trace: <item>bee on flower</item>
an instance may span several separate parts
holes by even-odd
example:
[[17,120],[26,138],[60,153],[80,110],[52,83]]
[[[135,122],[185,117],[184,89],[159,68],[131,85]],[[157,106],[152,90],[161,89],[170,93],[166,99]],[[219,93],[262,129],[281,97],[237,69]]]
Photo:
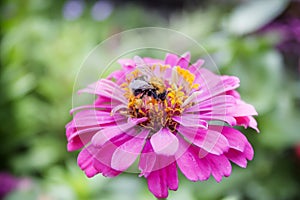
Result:
[[250,127],[258,131],[256,120],[252,117],[258,114],[253,106],[242,101],[239,94],[235,89],[239,87],[239,78],[231,76],[220,76],[202,67],[204,61],[200,59],[193,64],[189,64],[191,55],[187,53],[179,57],[173,54],[167,54],[165,60],[160,60],[135,56],[133,59],[119,60],[122,68],[112,73],[105,79],[100,80],[79,91],[79,93],[89,93],[95,95],[96,99],[93,104],[72,109],[73,120],[66,125],[66,133],[68,141],[68,151],[82,149],[78,156],[78,164],[88,177],[92,177],[98,174],[109,177],[114,177],[125,171],[137,160],[140,176],[144,176],[147,180],[149,190],[158,198],[166,198],[169,190],[178,190],[178,180],[177,167],[186,178],[192,181],[206,181],[211,175],[217,182],[231,174],[231,162],[245,168],[248,160],[253,158],[253,148],[244,135],[232,127],[239,126]]

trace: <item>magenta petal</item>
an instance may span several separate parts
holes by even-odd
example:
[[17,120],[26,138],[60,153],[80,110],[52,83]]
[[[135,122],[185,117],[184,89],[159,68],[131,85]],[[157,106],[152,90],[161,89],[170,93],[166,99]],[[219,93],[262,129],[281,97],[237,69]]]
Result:
[[178,186],[178,181],[176,165],[177,164],[173,163],[168,166],[159,170],[153,172],[147,177],[148,185],[149,190],[158,198],[167,198],[168,194],[168,189],[173,190],[177,190]]
[[247,164],[247,160],[243,154],[242,152],[232,149],[231,149],[225,154],[227,158],[233,162],[241,167],[246,168]]
[[165,60],[165,64],[172,66],[175,66],[177,62],[178,58],[178,56],[174,54],[169,54],[169,52],[166,56]]
[[157,156],[153,150],[153,149],[149,140],[147,139],[141,154],[139,164],[139,168],[141,171],[141,172],[140,176],[144,176],[146,177],[153,171],[155,171],[155,165]]
[[147,178],[149,191],[150,189],[151,193],[153,193],[156,198],[167,198],[168,194],[168,190],[166,181],[165,177],[164,172],[160,172],[162,171],[160,170],[152,172]]
[[217,130],[221,130],[223,135],[226,137],[229,143],[229,147],[237,150],[242,152],[247,144],[249,143],[246,137],[239,131],[233,128],[225,126],[211,126],[211,128]]
[[88,148],[89,149],[85,148],[79,153],[77,160],[79,166],[85,173],[88,178],[92,177],[98,173],[99,173],[98,170],[95,169],[93,165],[93,159],[94,159],[91,151],[95,151],[94,150],[92,147],[88,147]]
[[203,181],[208,179],[210,175],[210,167],[206,161],[205,159],[199,159],[198,154],[199,148],[190,145],[182,139],[180,139],[180,145],[184,153],[180,154],[177,160],[178,167],[179,167],[181,171],[186,177],[188,179],[192,181]]
[[100,127],[103,125],[108,124],[122,120],[126,119],[125,118],[124,116],[118,114],[118,115],[111,116],[110,112],[101,111],[97,110],[82,110],[74,115],[73,119],[75,127],[88,127],[93,126]]
[[85,145],[89,143],[91,139],[98,130],[99,132],[100,128],[98,127],[94,127],[82,129],[77,129],[74,125],[73,120],[71,123],[72,125],[68,127],[67,128],[66,132],[68,143],[67,148],[68,146],[68,151],[72,151],[77,150],[81,148]]
[[93,94],[106,98],[116,101],[118,101],[124,104],[127,104],[127,101],[125,97],[124,96],[125,91],[117,84],[107,79],[102,79],[97,82],[90,85],[88,87],[78,91],[79,94],[84,92],[87,93]]
[[112,158],[111,165],[113,169],[121,171],[125,171],[129,166],[131,166],[141,152],[145,142],[145,139],[149,133],[149,130],[143,130],[141,133],[134,137],[130,140],[124,143],[116,149],[117,150],[113,153]]
[[210,165],[212,174],[216,181],[219,182],[221,181],[223,176],[228,177],[231,173],[231,169],[232,169],[231,165],[229,161],[226,157],[227,156],[221,155],[217,156],[215,155],[209,154],[204,158],[206,158]]
[[167,129],[165,128],[163,128],[160,130],[151,137],[150,141],[154,151],[155,152],[160,155],[163,155],[170,156],[175,154],[178,148],[178,140],[176,136]]
[[178,174],[176,164],[174,161],[173,163],[169,165],[169,166],[164,169],[167,170],[167,184],[169,189],[172,190],[177,190],[178,188]]
[[228,151],[229,147],[229,145],[227,139],[219,132],[210,128],[206,130],[188,128],[180,126],[178,130],[179,130],[180,133],[192,143],[206,151],[206,152],[211,153],[217,155],[223,154],[224,152]]
[[[203,94],[197,97],[197,102],[201,102],[214,96],[216,96],[222,94],[226,94],[226,92],[237,88],[238,87],[239,87],[240,80],[236,77],[232,76],[222,76],[221,78],[215,75],[210,74],[211,77],[203,77],[204,80],[199,81],[202,86],[203,92],[204,90]],[[200,71],[202,71],[204,70],[202,67]],[[201,83],[202,81],[202,85]]]
[[129,132],[129,130],[137,124],[147,120],[147,118],[143,117],[145,118],[133,119],[129,120],[128,122],[120,125],[106,128],[96,133],[92,139],[92,144],[97,147],[99,147],[111,139],[123,133]]
[[235,117],[246,116],[253,115],[257,115],[257,113],[255,109],[252,105],[246,103],[240,100],[236,100],[237,102],[237,104],[229,109],[229,113],[233,116]]
[[74,140],[68,141],[67,148],[68,151],[74,151],[82,148],[84,145],[80,138],[76,137],[77,138],[72,139]]
[[107,165],[105,164],[104,164],[96,159],[94,159],[93,162],[94,167],[99,171],[101,172],[103,176],[107,177],[112,178],[116,176],[117,176],[122,173],[122,171],[118,171],[113,169]]
[[198,114],[191,114],[185,113],[180,116],[173,116],[172,119],[177,122],[181,125],[187,127],[195,127],[203,129],[207,129],[208,125],[206,121],[199,118],[202,117]]
[[181,67],[182,68],[187,69],[190,63],[190,60],[191,56],[189,52],[186,53],[180,57],[176,65]]
[[235,117],[237,122],[237,125],[244,126],[246,129],[248,126],[254,129],[259,133],[259,130],[257,126],[257,123],[254,117],[250,116],[244,116],[242,117]]
[[250,143],[247,143],[245,147],[243,152],[233,149],[231,149],[226,153],[225,154],[227,158],[233,162],[241,167],[245,168],[247,165],[247,160],[252,160],[253,158],[254,152],[252,147]]
[[96,169],[105,176],[109,177],[113,177],[118,175],[123,171],[116,170],[111,167],[112,156],[118,147],[125,143],[129,140],[132,139],[132,136],[128,136],[127,134],[123,134],[119,136],[118,136],[107,142],[101,147],[100,148],[96,148],[97,152],[94,153],[94,157],[93,164]]
[[209,128],[206,135],[203,143],[201,147],[205,150],[212,153],[217,154],[223,153],[223,152],[228,150],[229,145],[227,139],[220,133],[218,131],[212,130]]

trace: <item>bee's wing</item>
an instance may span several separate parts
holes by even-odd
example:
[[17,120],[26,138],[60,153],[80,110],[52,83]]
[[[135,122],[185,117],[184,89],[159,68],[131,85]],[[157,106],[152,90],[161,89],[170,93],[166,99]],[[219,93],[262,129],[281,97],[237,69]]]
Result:
[[142,58],[138,56],[134,56],[134,58],[133,59],[136,64],[136,68],[144,75],[148,76],[149,77],[153,77],[154,75],[154,74],[150,69],[148,65],[146,64]]
[[129,85],[129,89],[130,88],[134,90],[139,89],[152,89],[152,87],[148,82],[141,80],[136,80],[132,81]]

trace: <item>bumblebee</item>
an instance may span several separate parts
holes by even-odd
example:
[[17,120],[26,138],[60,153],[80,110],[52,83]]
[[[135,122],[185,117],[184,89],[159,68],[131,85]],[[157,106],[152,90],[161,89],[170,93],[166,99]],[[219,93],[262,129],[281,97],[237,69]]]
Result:
[[152,97],[157,100],[165,100],[167,93],[167,92],[165,89],[164,84],[160,80],[156,78],[152,78],[148,83],[146,80],[138,79],[134,79],[129,85],[129,87],[134,95],[135,96],[141,98],[141,99],[146,95],[150,97]]
[[134,95],[135,96],[141,98],[142,98],[146,95],[152,97],[157,100],[165,100],[167,95],[167,90],[166,92],[165,86],[161,79],[157,78],[150,69],[148,65],[145,63],[143,61],[140,57],[136,56],[135,55],[134,59],[137,64],[137,67],[138,71],[142,73],[142,76],[133,80],[129,85],[129,87]]

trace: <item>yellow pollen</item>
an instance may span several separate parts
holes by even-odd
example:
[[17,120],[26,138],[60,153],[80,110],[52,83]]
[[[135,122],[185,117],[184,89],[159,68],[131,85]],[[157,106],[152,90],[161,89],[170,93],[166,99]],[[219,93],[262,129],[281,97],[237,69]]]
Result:
[[176,66],[177,73],[181,76],[182,76],[184,80],[188,83],[189,83],[189,84],[191,88],[197,89],[199,88],[199,84],[193,84],[195,79],[195,75],[193,74],[188,70],[184,69],[179,66]]

